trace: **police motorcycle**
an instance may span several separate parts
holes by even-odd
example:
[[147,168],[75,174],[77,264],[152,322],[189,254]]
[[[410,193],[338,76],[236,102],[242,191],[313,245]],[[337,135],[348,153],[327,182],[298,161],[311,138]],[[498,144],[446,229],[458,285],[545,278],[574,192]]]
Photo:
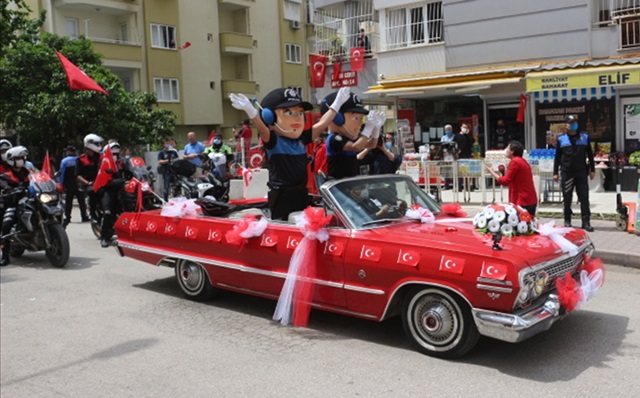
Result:
[[[3,202],[12,202],[7,197],[15,194],[14,198],[19,198],[16,207],[6,209],[3,223],[13,223],[8,234],[2,236],[2,241],[8,240],[10,244],[9,255],[15,258],[21,257],[25,251],[45,251],[45,256],[54,267],[62,268],[67,264],[70,252],[70,246],[67,234],[61,224],[64,213],[61,196],[57,191],[55,181],[50,178],[48,174],[40,171],[29,174],[29,184],[26,189],[22,187],[9,189],[3,195]],[[7,230],[8,226],[3,225],[3,230]]]
[[229,198],[230,182],[230,177],[226,165],[226,155],[218,153],[201,154],[200,157],[203,162],[203,167],[198,167],[188,160],[184,159],[175,160],[171,165],[171,170],[178,178],[181,186],[182,196],[191,199],[197,199],[210,196],[214,197],[217,201],[228,202]]
[[[114,220],[117,220],[122,212],[144,211],[162,208],[162,199],[155,194],[152,189],[155,179],[155,175],[149,166],[147,166],[141,157],[124,157],[123,164],[124,178],[113,178],[104,189],[117,190],[117,202],[115,205],[115,215]],[[101,201],[98,200],[96,212],[97,219],[91,221],[91,225],[92,231],[98,239],[102,239],[102,224],[104,220],[104,212]]]

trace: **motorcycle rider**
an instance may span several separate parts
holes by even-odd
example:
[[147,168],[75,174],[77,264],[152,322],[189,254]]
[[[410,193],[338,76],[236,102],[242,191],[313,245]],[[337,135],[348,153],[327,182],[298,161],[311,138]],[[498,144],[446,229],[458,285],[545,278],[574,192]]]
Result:
[[[99,199],[103,212],[103,218],[101,228],[101,247],[105,248],[110,246],[112,238],[114,234],[114,226],[116,219],[118,200],[118,193],[124,186],[124,164],[120,157],[120,146],[118,142],[112,141],[105,147],[105,151],[109,148],[116,166],[115,170],[111,169],[106,171],[111,174],[111,181],[98,190]],[[106,154],[104,152],[102,160],[104,163]]]
[[[19,199],[24,195],[24,191],[20,192],[13,192],[16,194],[9,194],[15,188],[28,186],[30,170],[25,167],[28,154],[28,150],[23,146],[17,146],[9,149],[4,156],[9,169],[3,173],[0,179],[0,187],[2,191],[2,206],[3,210],[2,229],[2,236],[9,234],[15,221],[15,209]],[[10,248],[10,240],[0,242],[2,245],[2,256],[0,260],[0,266],[7,266],[10,262],[10,258],[9,254]]]
[[98,198],[97,194],[91,189],[89,189],[94,182],[97,175],[100,163],[100,153],[103,143],[103,139],[99,136],[95,134],[89,134],[85,136],[83,141],[85,152],[79,156],[76,161],[76,179],[79,184],[78,188],[86,191],[89,199],[89,206],[90,218],[97,223],[97,218],[96,209]]
[[229,164],[234,160],[234,156],[233,151],[229,146],[223,143],[222,137],[222,133],[215,133],[213,142],[212,146],[207,147],[204,152],[205,155],[208,155],[212,153],[220,153],[225,154],[226,160],[227,169],[229,169]]

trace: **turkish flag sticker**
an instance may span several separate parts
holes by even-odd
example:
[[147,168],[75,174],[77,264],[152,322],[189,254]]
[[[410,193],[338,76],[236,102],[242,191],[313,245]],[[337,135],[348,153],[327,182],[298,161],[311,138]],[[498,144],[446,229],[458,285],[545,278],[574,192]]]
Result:
[[288,238],[287,245],[287,249],[292,249],[292,250],[296,248],[300,242],[299,238],[298,238],[290,236]]
[[140,226],[139,223],[140,225],[139,221],[134,219],[134,220],[131,221],[130,228],[131,230],[138,231]]
[[440,265],[439,270],[441,271],[453,273],[458,274],[462,274],[463,272],[465,260],[464,258],[455,257],[451,256],[443,255]]
[[222,237],[221,231],[219,230],[209,230],[208,237],[208,241],[215,242],[220,242]]
[[263,234],[262,237],[261,246],[268,247],[273,247],[277,245],[278,241],[278,239],[277,235]]
[[398,264],[407,265],[415,267],[419,263],[420,259],[420,254],[416,251],[400,249],[399,254],[397,262]]
[[325,245],[324,254],[332,255],[335,256],[340,257],[342,254],[344,250],[344,244],[340,242],[328,240]]
[[505,280],[507,275],[507,266],[500,264],[487,264],[486,261],[483,265],[480,277],[485,278],[499,280]]
[[373,246],[363,245],[361,251],[360,259],[369,260],[367,261],[377,262],[380,260],[381,252],[381,248],[376,246]]
[[158,228],[157,222],[153,221],[148,221],[146,228],[146,231],[155,233],[157,230],[157,226]]
[[185,230],[185,237],[192,239],[196,239],[197,238],[198,230],[199,229],[189,226],[187,226]]
[[175,235],[176,231],[176,227],[173,225],[169,223],[168,222],[165,226],[164,230],[164,234],[167,235],[171,236]]

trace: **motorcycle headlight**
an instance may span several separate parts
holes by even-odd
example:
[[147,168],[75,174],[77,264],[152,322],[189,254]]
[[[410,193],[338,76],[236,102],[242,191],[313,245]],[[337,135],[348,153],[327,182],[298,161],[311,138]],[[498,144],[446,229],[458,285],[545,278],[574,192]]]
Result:
[[46,193],[45,194],[41,194],[39,197],[40,202],[44,204],[47,204],[58,199],[58,196],[54,194],[50,194]]

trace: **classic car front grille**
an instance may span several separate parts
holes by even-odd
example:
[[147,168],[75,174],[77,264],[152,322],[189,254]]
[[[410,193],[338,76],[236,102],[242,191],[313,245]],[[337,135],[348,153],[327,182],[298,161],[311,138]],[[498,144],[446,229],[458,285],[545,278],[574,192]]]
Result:
[[522,277],[523,286],[529,286],[535,283],[543,273],[547,275],[547,279],[542,292],[543,294],[555,288],[555,283],[556,279],[563,276],[568,272],[573,273],[582,261],[584,252],[586,251],[586,247],[583,247],[575,256],[568,256],[554,262],[547,262],[533,267]]

